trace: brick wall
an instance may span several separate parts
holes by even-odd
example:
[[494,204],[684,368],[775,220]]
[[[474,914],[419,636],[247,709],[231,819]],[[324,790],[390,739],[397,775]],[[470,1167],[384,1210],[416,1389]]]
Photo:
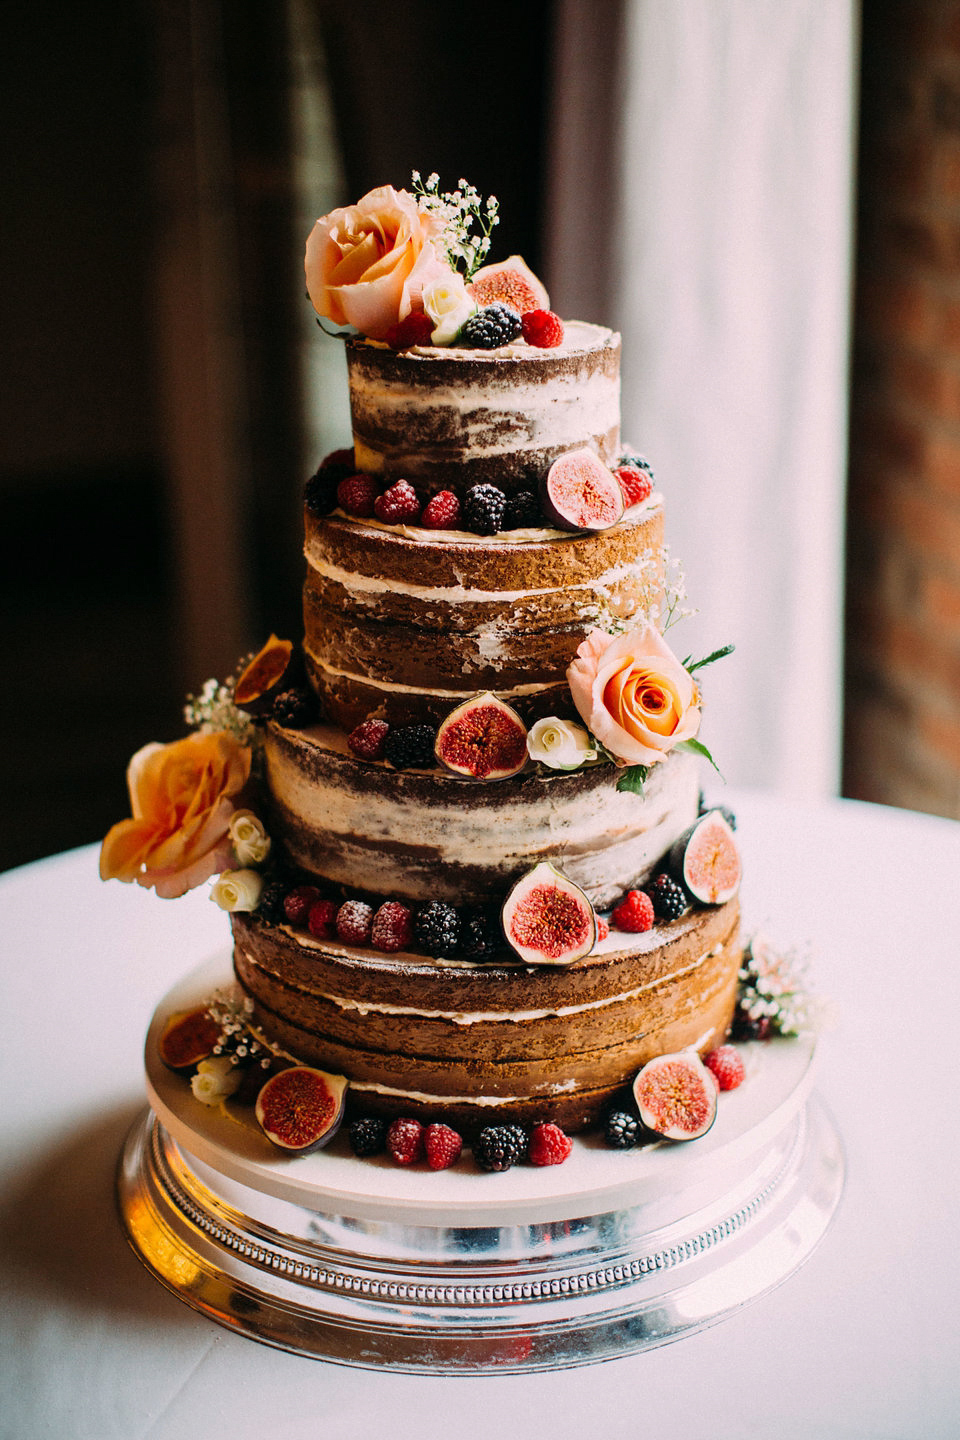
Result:
[[960,818],[960,4],[953,0],[872,1],[864,6],[856,296],[855,300],[848,542],[846,706],[843,790],[851,796]]

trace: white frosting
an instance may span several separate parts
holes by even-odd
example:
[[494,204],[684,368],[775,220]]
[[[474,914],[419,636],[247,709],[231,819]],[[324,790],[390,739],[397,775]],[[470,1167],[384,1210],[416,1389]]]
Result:
[[[475,686],[462,690],[456,690],[448,688],[439,689],[413,686],[380,679],[374,681],[364,676],[340,669],[326,663],[311,651],[307,650],[313,663],[327,674],[339,678],[347,679],[356,683],[392,693],[399,693],[468,699],[477,693]],[[531,695],[539,693],[546,689],[551,688],[549,684],[532,683],[520,685],[505,689],[498,687],[498,695],[502,697]]]

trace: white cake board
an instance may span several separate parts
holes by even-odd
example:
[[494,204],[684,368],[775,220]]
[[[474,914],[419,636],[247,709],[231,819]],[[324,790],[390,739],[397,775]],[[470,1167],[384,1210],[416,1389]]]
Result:
[[167,1071],[157,1057],[156,1036],[170,1013],[203,1003],[232,980],[228,957],[220,957],[178,983],[158,1007],[146,1041],[149,1110],[132,1129],[120,1161],[119,1207],[131,1244],[148,1268],[186,1303],[244,1335],[294,1352],[343,1363],[411,1372],[474,1373],[531,1370],[590,1363],[665,1343],[714,1323],[779,1284],[806,1259],[825,1231],[840,1199],[845,1167],[835,1127],[811,1094],[814,1046],[810,1039],[743,1045],[748,1075],[740,1089],[721,1095],[717,1123],[697,1142],[614,1152],[595,1136],[576,1138],[572,1155],[562,1166],[483,1174],[468,1155],[450,1171],[398,1167],[387,1157],[357,1160],[341,1134],[328,1149],[292,1159],[281,1156],[260,1132],[250,1111],[234,1106],[226,1113],[197,1102],[184,1079]]

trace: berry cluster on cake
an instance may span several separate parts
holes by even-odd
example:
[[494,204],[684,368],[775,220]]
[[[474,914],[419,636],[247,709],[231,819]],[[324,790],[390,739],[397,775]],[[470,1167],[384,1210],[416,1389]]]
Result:
[[317,314],[345,338],[353,444],[327,457],[306,485],[303,643],[272,637],[228,682],[210,682],[186,707],[194,734],[137,752],[128,771],[132,813],[105,837],[100,872],[175,896],[207,881],[233,923],[235,990],[170,1020],[160,1041],[164,1062],[187,1075],[200,1102],[250,1106],[276,1149],[295,1154],[326,1142],[346,1114],[356,1155],[387,1149],[398,1163],[456,1164],[466,1141],[481,1169],[563,1162],[572,1132],[601,1127],[613,1146],[698,1136],[713,1122],[718,1092],[743,1078],[728,1036],[778,1027],[778,1005],[757,1013],[757,962],[740,942],[740,862],[731,814],[701,806],[701,669],[724,653],[681,661],[664,636],[683,609],[663,541],[663,500],[648,462],[620,441],[619,335],[555,315],[543,285],[519,257],[485,264],[497,207],[463,183],[450,195],[415,175],[413,192],[383,187],[317,221],[306,248],[307,288]]

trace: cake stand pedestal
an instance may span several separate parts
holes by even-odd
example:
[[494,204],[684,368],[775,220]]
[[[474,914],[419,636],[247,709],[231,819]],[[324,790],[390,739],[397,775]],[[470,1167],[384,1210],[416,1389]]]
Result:
[[568,1162],[552,1168],[517,1167],[503,1175],[482,1174],[468,1158],[444,1173],[352,1157],[342,1136],[327,1150],[294,1159],[279,1157],[245,1111],[209,1109],[156,1059],[156,1035],[169,1013],[206,1000],[230,979],[223,959],[189,977],[159,1006],[146,1044],[150,1109],[132,1128],[121,1157],[118,1181],[119,1210],[133,1249],[157,1278],[189,1305],[242,1335],[304,1355],[356,1366],[420,1373],[469,1373],[541,1370],[605,1360],[675,1340],[724,1318],[785,1280],[812,1253],[838,1205],[843,1183],[843,1154],[834,1126],[810,1091],[814,1043],[800,1040],[746,1046],[748,1077],[741,1089],[721,1096],[717,1123],[699,1142],[611,1152],[596,1137],[578,1138]]

